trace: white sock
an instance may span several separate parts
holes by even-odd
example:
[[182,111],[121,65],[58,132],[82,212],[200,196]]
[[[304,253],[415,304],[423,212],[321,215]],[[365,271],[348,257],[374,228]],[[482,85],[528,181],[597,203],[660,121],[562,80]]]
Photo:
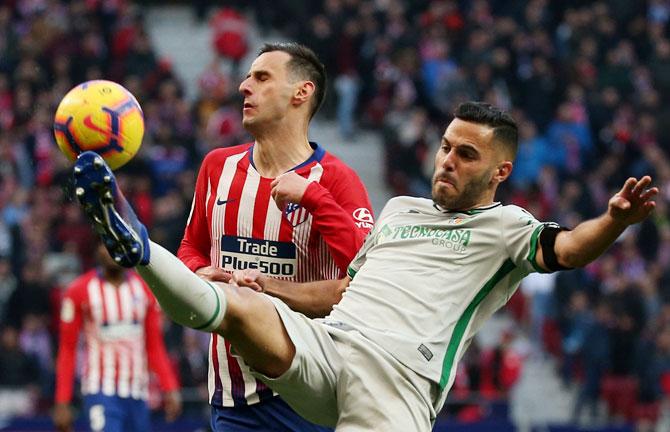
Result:
[[158,244],[150,241],[150,263],[145,266],[137,266],[136,269],[142,278],[146,281],[161,307],[172,320],[187,327],[208,332],[212,332],[218,328],[224,316],[227,304],[223,289],[199,277],[189,269],[175,256]]

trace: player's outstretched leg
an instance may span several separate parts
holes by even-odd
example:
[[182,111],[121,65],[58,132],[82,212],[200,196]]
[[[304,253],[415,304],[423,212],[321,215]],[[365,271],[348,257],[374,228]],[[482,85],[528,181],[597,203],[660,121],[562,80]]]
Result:
[[145,227],[137,218],[133,210],[118,187],[114,174],[102,158],[94,152],[84,152],[78,158],[74,167],[74,179],[75,193],[85,213],[102,239],[107,249],[116,262],[125,267],[135,267],[148,284],[162,308],[175,322],[199,330],[210,331],[217,330],[223,319],[227,304],[223,289],[216,287],[200,278],[192,272],[177,258],[159,245],[150,241]]
[[146,228],[140,223],[131,207],[118,187],[113,173],[102,157],[92,151],[87,151],[80,154],[75,163],[73,172],[74,178],[75,194],[87,216],[102,239],[112,258],[120,265],[127,267],[133,267],[139,264],[145,265],[149,263],[150,255],[149,240]]
[[95,153],[87,152],[80,155],[75,165],[75,192],[86,214],[102,238],[111,255],[122,265],[133,266],[147,283],[162,308],[169,317],[179,324],[203,331],[219,333],[235,343],[236,349],[254,369],[269,376],[278,376],[289,368],[295,352],[294,346],[273,303],[267,296],[244,287],[238,287],[226,284],[213,284],[202,279],[186,267],[178,258],[162,247],[149,239],[145,228],[137,219],[132,209],[119,190],[113,173],[102,158]]

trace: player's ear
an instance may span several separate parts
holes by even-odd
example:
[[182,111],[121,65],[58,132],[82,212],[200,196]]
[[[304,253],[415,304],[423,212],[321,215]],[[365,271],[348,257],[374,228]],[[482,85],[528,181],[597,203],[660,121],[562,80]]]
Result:
[[510,161],[504,161],[497,165],[493,175],[493,180],[497,182],[497,183],[501,183],[505,181],[511,174],[513,169],[513,163]]
[[311,81],[302,81],[298,87],[296,88],[295,93],[293,98],[296,104],[301,104],[309,101],[315,91],[315,84]]

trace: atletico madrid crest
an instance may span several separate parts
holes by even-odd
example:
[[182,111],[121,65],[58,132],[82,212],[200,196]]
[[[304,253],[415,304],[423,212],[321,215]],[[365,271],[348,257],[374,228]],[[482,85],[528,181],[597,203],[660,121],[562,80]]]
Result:
[[284,211],[284,215],[294,228],[295,227],[301,224],[306,220],[310,213],[304,208],[298,204],[293,203],[289,203],[286,207]]

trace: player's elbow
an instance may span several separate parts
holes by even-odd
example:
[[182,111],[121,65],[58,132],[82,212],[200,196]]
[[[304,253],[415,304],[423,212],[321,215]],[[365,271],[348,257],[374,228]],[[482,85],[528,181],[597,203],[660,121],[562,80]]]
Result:
[[324,318],[330,314],[335,304],[339,303],[343,295],[335,293],[331,293],[330,295],[324,296],[320,299],[316,301],[314,305],[310,309],[306,315],[310,318]]
[[335,305],[339,303],[342,299],[343,295],[346,290],[346,285],[338,285],[333,290],[330,297],[331,301],[326,314],[323,316],[325,316],[331,312],[334,306]]
[[348,285],[346,279],[342,279],[333,284],[326,292],[321,295],[308,315],[311,318],[323,318],[330,314],[334,306],[340,302]]

